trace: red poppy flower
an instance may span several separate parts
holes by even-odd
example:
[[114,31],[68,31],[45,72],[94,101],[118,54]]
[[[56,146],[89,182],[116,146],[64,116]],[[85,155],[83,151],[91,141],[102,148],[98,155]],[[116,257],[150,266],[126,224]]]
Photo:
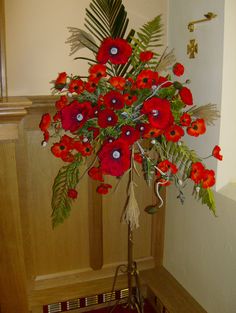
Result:
[[136,102],[138,98],[137,97],[136,95],[132,95],[128,93],[127,93],[123,95],[124,101],[127,106],[131,106],[134,102]]
[[164,129],[168,127],[173,121],[173,116],[172,116],[170,104],[168,100],[159,98],[157,97],[153,97],[143,102],[144,103],[140,113],[145,114],[147,114],[149,122],[150,122],[151,126],[155,128]]
[[109,61],[114,64],[123,64],[127,63],[128,60],[132,54],[132,48],[129,43],[125,40],[121,38],[114,38],[116,39],[110,38],[106,38],[102,43],[98,51],[97,56],[97,61],[100,63],[104,64],[108,62]]
[[61,90],[65,87],[67,78],[67,74],[66,72],[63,72],[59,73],[59,74],[56,80],[55,79],[54,87],[59,90]]
[[89,81],[85,83],[84,86],[84,90],[85,90],[90,93],[94,93],[96,91],[97,85],[94,81]]
[[191,136],[198,137],[200,135],[205,133],[206,132],[206,128],[205,124],[204,119],[198,119],[191,123],[191,124],[187,129],[187,133]]
[[103,194],[104,195],[108,193],[110,188],[111,188],[113,187],[109,184],[101,184],[97,187],[96,191],[100,194]]
[[183,102],[187,105],[192,105],[193,103],[193,99],[191,91],[187,87],[183,87],[179,92],[180,97]]
[[138,163],[142,164],[143,158],[141,154],[142,153],[134,153],[134,160]]
[[176,63],[173,67],[173,73],[177,76],[182,76],[184,73],[184,66],[182,64],[178,63]]
[[65,143],[61,142],[57,143],[56,143],[52,146],[51,151],[52,152],[54,156],[60,158],[65,159],[66,155],[67,156],[70,151],[70,150],[66,145]]
[[101,149],[98,153],[98,156],[100,160],[101,168],[104,174],[107,174],[112,176],[116,176],[118,177],[123,175],[125,171],[127,171],[130,167],[130,163],[131,151],[130,153],[129,145],[125,141],[121,139],[118,139],[114,141],[113,142],[104,144]]
[[76,199],[78,195],[78,192],[74,189],[69,189],[67,194],[69,198]]
[[122,109],[124,106],[124,100],[123,96],[120,92],[112,90],[110,91],[104,95],[104,104],[105,104],[107,108],[118,110]]
[[136,84],[139,89],[150,88],[154,85],[157,85],[158,83],[158,73],[151,70],[142,70],[138,75],[137,77]]
[[71,81],[68,88],[69,92],[71,93],[76,92],[74,93],[81,94],[79,93],[83,92],[84,88],[84,82],[80,79],[75,79],[71,80]]
[[121,127],[121,132],[120,138],[126,140],[128,144],[132,145],[135,142],[140,138],[140,133],[133,127],[129,125],[125,125]]
[[126,82],[125,78],[118,76],[114,76],[110,78],[109,81],[111,85],[115,88],[119,90],[123,90],[126,84]]
[[140,61],[144,63],[147,62],[153,58],[154,53],[151,51],[143,51],[145,52],[141,52],[140,55]]
[[147,127],[143,134],[143,138],[156,138],[163,134],[163,130],[161,129],[149,126],[148,129]]
[[74,149],[75,149],[79,152],[80,152],[82,156],[88,156],[92,154],[93,150],[92,145],[91,146],[90,142],[87,142],[75,141],[74,145]]
[[88,172],[88,176],[89,175],[91,179],[103,182],[104,181],[103,177],[103,173],[100,167],[91,167]]
[[89,73],[90,73],[89,77],[89,81],[95,82],[97,83],[102,77],[106,77],[107,75],[106,70],[106,66],[102,64],[94,64],[96,65],[92,65],[89,69]]
[[213,148],[212,154],[216,159],[221,160],[223,159],[223,156],[219,153],[221,152],[221,148],[217,145]]
[[191,123],[191,117],[188,113],[184,113],[180,118],[180,124],[183,126],[189,126]]
[[44,113],[46,114],[43,114],[40,122],[39,127],[43,133],[44,132],[47,131],[51,124],[51,117],[49,113]]
[[91,115],[92,109],[91,103],[87,101],[80,103],[76,100],[75,100],[61,110],[61,114],[62,126],[64,130],[69,130],[72,132],[74,132],[81,128],[84,125]]
[[59,111],[68,104],[68,100],[66,96],[64,95],[62,95],[59,100],[56,101],[55,104],[56,109]]
[[115,126],[118,120],[118,118],[116,114],[115,114],[113,110],[109,109],[107,109],[99,111],[98,116],[98,125],[102,128],[106,128],[110,126]]
[[[162,172],[167,173],[169,170],[172,174],[176,174],[178,170],[177,166],[169,161],[169,160],[166,159],[166,160],[159,162],[157,166]],[[157,175],[159,173],[158,171]]]
[[195,162],[197,163],[193,163],[191,167],[190,178],[197,184],[199,184],[203,177],[203,174],[205,169],[202,163],[200,162]]
[[150,129],[150,125],[147,123],[139,123],[137,124],[136,125],[136,129],[140,132],[140,136],[142,136]]
[[167,141],[178,142],[183,135],[184,137],[184,131],[180,126],[176,125],[172,125],[164,132],[165,138],[166,136]]
[[215,183],[215,172],[212,170],[207,170],[207,169],[203,171],[202,180],[202,187],[206,189],[207,188],[208,188],[212,187]]

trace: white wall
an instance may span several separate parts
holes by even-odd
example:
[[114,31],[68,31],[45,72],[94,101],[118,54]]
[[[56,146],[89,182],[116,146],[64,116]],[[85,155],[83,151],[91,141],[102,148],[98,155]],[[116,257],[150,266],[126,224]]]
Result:
[[[220,143],[223,149],[224,163],[206,162],[207,166],[214,168],[217,172],[217,179],[224,184],[228,182],[230,170],[226,173],[227,162],[235,155],[233,139],[235,135],[230,126],[235,123],[235,107],[233,94],[235,89],[234,76],[230,77],[231,68],[235,68],[234,50],[222,49],[225,43],[229,44],[235,31],[235,2],[231,0],[197,0],[170,0],[169,25],[169,45],[176,48],[176,55],[187,67],[186,78],[191,77],[191,86],[196,104],[202,104],[210,102],[218,104],[223,116],[216,126],[208,129],[207,133],[193,145],[202,156],[207,155],[213,146]],[[177,201],[175,188],[168,189],[165,240],[164,265],[196,299],[209,313],[236,313],[236,214],[236,202],[216,191],[217,219],[210,213],[207,207],[195,201],[191,195],[192,186],[189,186],[185,192],[186,200],[183,206]],[[186,27],[189,22],[200,18],[210,10],[219,16],[210,22],[196,25],[195,33],[189,33]],[[186,54],[186,46],[188,41],[193,38],[197,39],[199,46],[199,53],[195,59],[189,59]],[[229,25],[234,25],[234,33],[225,33]],[[231,166],[231,173],[235,170],[235,166]],[[229,10],[231,17],[228,21]],[[223,26],[226,21],[226,30]]]
[[[6,31],[8,91],[8,95],[29,95],[50,94],[50,81],[56,78],[57,74],[63,71],[76,74],[86,73],[87,65],[85,61],[75,61],[69,55],[70,50],[69,45],[64,43],[69,35],[67,27],[71,26],[85,29],[83,26],[85,14],[85,8],[89,6],[90,0],[30,0],[12,0],[10,1],[5,1],[6,19]],[[130,18],[130,27],[138,28],[155,16],[161,13],[164,13],[163,19],[166,20],[166,1],[162,0],[150,0],[146,2],[139,0],[125,0],[124,2]],[[88,55],[88,51],[85,48],[80,55]]]

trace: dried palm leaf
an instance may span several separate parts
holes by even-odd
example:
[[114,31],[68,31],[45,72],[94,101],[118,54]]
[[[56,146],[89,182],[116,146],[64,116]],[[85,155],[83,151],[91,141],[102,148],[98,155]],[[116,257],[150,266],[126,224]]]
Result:
[[176,58],[174,54],[174,50],[173,49],[169,52],[167,52],[167,48],[166,48],[161,57],[157,65],[156,66],[155,70],[160,72],[165,71],[171,66],[173,66],[176,62]]
[[81,29],[73,27],[68,27],[69,31],[71,34],[69,38],[64,42],[70,44],[71,49],[70,54],[71,55],[75,54],[77,51],[85,47],[86,47],[90,50],[95,53],[97,53],[98,49],[98,47],[92,35]]
[[197,107],[195,106],[188,111],[192,115],[193,115],[198,118],[203,118],[207,125],[214,125],[216,120],[219,118],[220,118],[220,113],[215,104],[212,104],[211,103]]

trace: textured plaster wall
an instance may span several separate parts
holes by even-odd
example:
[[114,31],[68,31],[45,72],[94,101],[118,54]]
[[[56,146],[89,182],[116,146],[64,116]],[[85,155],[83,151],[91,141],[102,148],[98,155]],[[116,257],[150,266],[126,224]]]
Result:
[[[11,0],[5,1],[6,17],[7,59],[8,89],[10,95],[29,95],[50,94],[50,86],[49,82],[56,77],[58,72],[66,71],[68,73],[86,74],[87,65],[85,61],[74,61],[73,57],[69,56],[69,45],[64,43],[69,35],[67,27],[71,26],[85,29],[83,25],[85,14],[85,8],[89,6],[90,1],[86,0],[39,0]],[[147,2],[139,0],[125,0],[124,2],[130,18],[130,26],[136,29],[158,14],[163,13],[163,22],[165,23],[167,2],[163,0],[150,0]],[[79,54],[88,56],[88,50],[84,49]]]
[[[213,161],[206,162],[207,166],[216,170],[220,185],[228,183],[235,173],[235,167],[230,160],[234,158],[235,118],[234,90],[235,82],[235,42],[233,38],[235,31],[235,0],[197,0],[170,0],[169,23],[169,45],[175,48],[177,57],[187,66],[186,77],[191,78],[191,86],[196,104],[213,103],[217,104],[222,113],[222,118],[214,127],[210,127],[206,135],[196,141],[192,148],[197,148],[201,156],[207,156],[214,145],[220,143],[223,149],[224,163]],[[236,313],[236,307],[236,202],[232,199],[219,192],[215,192],[218,218],[216,218],[209,212],[207,207],[196,201],[191,195],[192,186],[185,191],[186,200],[183,206],[176,200],[177,194],[175,188],[169,188],[167,196],[167,213],[166,217],[164,265],[209,313]],[[204,14],[211,11],[218,15],[216,19],[210,22],[197,25],[194,33],[189,33],[187,29],[188,22],[202,18]],[[196,39],[199,45],[199,53],[195,59],[190,60],[186,54],[186,45],[190,39]],[[235,185],[230,192],[235,194]]]

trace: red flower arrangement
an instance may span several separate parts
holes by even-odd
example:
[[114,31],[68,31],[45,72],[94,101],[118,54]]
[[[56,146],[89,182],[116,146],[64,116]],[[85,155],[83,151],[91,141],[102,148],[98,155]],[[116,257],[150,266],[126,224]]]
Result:
[[[44,146],[51,138],[53,142],[51,150],[55,157],[60,158],[67,164],[58,172],[53,188],[53,225],[61,222],[62,212],[70,211],[71,200],[78,198],[76,189],[80,180],[85,175],[80,173],[80,166],[88,156],[94,155],[94,161],[86,171],[91,179],[102,182],[97,188],[97,192],[104,195],[112,191],[112,186],[106,183],[107,174],[120,178],[127,172],[132,173],[138,170],[137,165],[143,171],[145,180],[156,185],[157,197],[162,201],[159,192],[159,188],[174,183],[180,192],[179,199],[183,201],[183,188],[189,180],[193,182],[194,195],[215,212],[215,203],[211,188],[215,182],[215,175],[213,170],[206,169],[202,159],[183,142],[184,135],[194,138],[204,134],[208,124],[212,124],[212,118],[217,111],[215,107],[203,106],[196,108],[191,91],[187,86],[188,81],[175,81],[176,77],[181,77],[184,73],[184,66],[174,60],[173,64],[162,63],[166,56],[166,51],[160,58],[153,48],[154,42],[158,45],[160,26],[160,16],[154,18],[151,22],[144,25],[137,33],[131,31],[131,36],[126,39],[124,37],[128,22],[124,14],[124,21],[120,22],[122,7],[109,19],[114,21],[112,29],[107,29],[109,23],[105,23],[107,12],[104,13],[104,18],[99,27],[104,29],[100,33],[96,27],[99,17],[91,5],[90,9],[88,29],[97,37],[98,43],[88,33],[80,43],[96,54],[95,60],[89,59],[88,76],[82,78],[79,74],[75,76],[62,72],[53,82],[53,92],[61,97],[55,101],[55,114],[52,118],[48,113],[43,115],[39,126],[44,136]],[[210,155],[221,161],[220,146],[215,146]],[[134,174],[132,174],[129,183],[129,188],[134,198]],[[172,69],[170,73],[163,76],[162,71],[163,64]],[[105,6],[99,6],[101,2],[94,0],[102,13]],[[133,229],[138,223],[127,219]],[[129,203],[125,211],[132,209]],[[144,40],[146,35],[148,40]]]

